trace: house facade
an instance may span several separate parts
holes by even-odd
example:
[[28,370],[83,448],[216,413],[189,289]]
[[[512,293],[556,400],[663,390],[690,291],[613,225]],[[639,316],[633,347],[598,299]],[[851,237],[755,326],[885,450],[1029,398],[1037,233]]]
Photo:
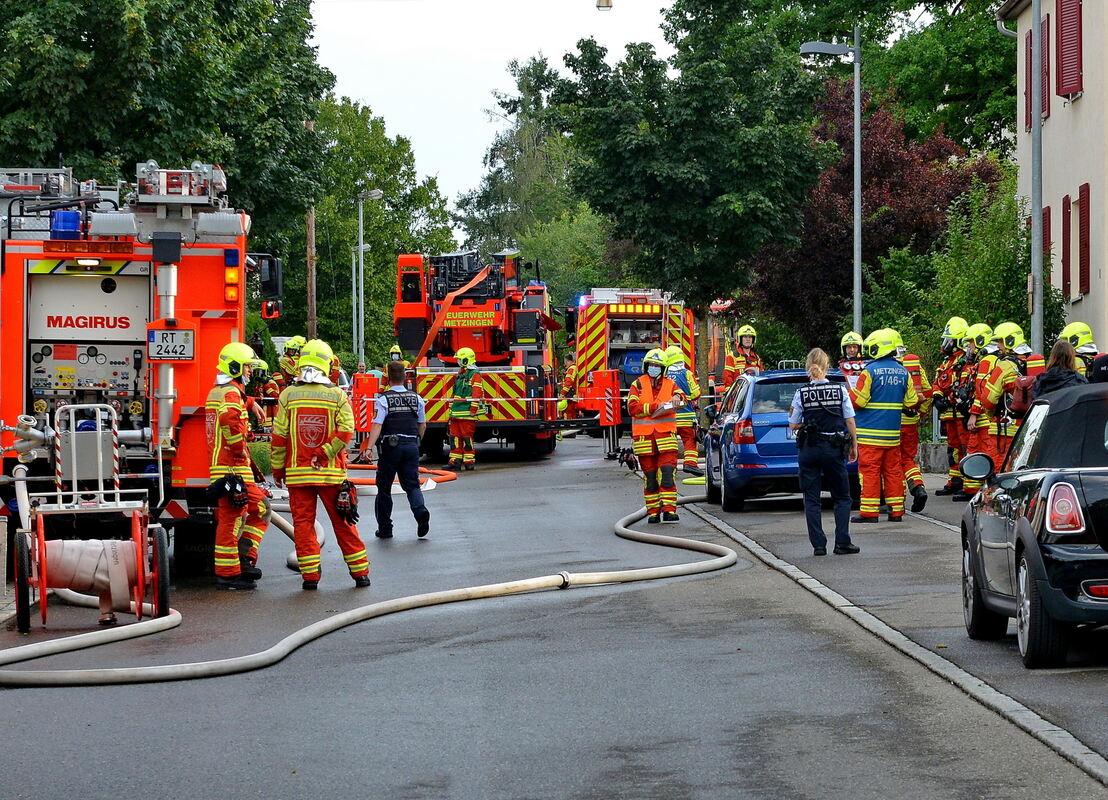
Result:
[[999,7],[996,17],[1017,33],[1018,110],[1016,124],[1016,155],[1019,166],[1018,192],[1030,202],[1031,186],[1031,90],[1042,93],[1043,123],[1043,195],[1044,245],[1050,254],[1050,280],[1067,298],[1067,321],[1085,320],[1093,329],[1103,350],[1108,348],[1108,291],[1104,282],[1108,251],[1108,134],[1108,0],[1042,0],[1043,73],[1033,76],[1031,53],[1031,0],[1008,0]]

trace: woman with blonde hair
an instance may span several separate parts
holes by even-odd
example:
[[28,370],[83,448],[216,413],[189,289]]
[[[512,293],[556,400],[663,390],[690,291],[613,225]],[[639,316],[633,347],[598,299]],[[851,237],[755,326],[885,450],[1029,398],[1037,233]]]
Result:
[[805,512],[809,538],[816,556],[826,555],[827,540],[822,525],[821,487],[825,481],[834,503],[835,527],[834,554],[856,554],[861,550],[850,541],[849,528],[851,499],[846,464],[857,459],[857,439],[854,419],[855,413],[844,383],[831,381],[826,377],[831,365],[828,354],[820,348],[813,348],[805,361],[810,383],[797,390],[792,401],[789,428],[797,433],[800,488],[804,496]]

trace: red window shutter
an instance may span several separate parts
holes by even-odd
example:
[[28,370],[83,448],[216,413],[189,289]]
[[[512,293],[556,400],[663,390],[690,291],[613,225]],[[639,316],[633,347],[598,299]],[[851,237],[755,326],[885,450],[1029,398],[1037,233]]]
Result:
[[1071,200],[1069,194],[1062,199],[1061,242],[1061,278],[1063,294],[1067,302],[1071,296]]
[[1025,77],[1024,94],[1025,116],[1025,129],[1030,131],[1032,124],[1032,105],[1031,86],[1033,85],[1032,70],[1032,35],[1030,31],[1026,34],[1025,41]]
[[1051,97],[1050,82],[1050,14],[1045,14],[1042,20],[1041,34],[1042,46],[1041,81],[1042,109],[1043,120],[1050,116],[1050,101]]
[[1043,249],[1044,253],[1049,255],[1052,249],[1051,212],[1051,206],[1046,206],[1043,210],[1042,218],[1043,230]]
[[1057,5],[1056,42],[1056,92],[1062,96],[1070,96],[1083,90],[1083,56],[1082,45],[1083,33],[1082,0],[1058,0]]
[[1079,206],[1078,236],[1079,240],[1078,266],[1079,274],[1079,293],[1088,294],[1091,288],[1090,269],[1091,246],[1090,239],[1090,184],[1086,183],[1080,186],[1078,202]]

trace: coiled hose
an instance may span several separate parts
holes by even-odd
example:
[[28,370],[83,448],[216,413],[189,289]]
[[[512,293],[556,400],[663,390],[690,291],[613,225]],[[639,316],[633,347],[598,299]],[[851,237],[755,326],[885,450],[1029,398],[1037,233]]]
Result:
[[[709,560],[637,569],[584,573],[560,573],[506,582],[419,594],[366,605],[314,623],[291,634],[264,651],[226,659],[170,665],[103,669],[75,669],[38,671],[0,670],[0,686],[55,686],[123,684],[206,678],[245,672],[273,665],[307,643],[349,625],[389,614],[423,607],[493,597],[502,597],[540,590],[661,579],[720,570],[737,563],[735,550],[720,545],[677,537],[632,530],[629,525],[646,517],[646,508],[641,508],[615,522],[614,534],[629,540],[705,553],[714,556]],[[111,630],[98,631],[0,651],[0,666],[145,635],[180,625],[181,615],[174,609],[168,617],[146,620]],[[703,495],[680,498],[679,504],[703,501]]]

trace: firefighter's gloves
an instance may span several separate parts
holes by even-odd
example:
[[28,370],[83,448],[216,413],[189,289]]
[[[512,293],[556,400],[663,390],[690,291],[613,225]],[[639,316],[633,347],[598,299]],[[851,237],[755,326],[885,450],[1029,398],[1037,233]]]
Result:
[[357,510],[358,498],[357,487],[349,480],[344,480],[339,486],[336,503],[336,507],[339,514],[344,520],[353,525],[357,523],[359,519],[358,508]]

